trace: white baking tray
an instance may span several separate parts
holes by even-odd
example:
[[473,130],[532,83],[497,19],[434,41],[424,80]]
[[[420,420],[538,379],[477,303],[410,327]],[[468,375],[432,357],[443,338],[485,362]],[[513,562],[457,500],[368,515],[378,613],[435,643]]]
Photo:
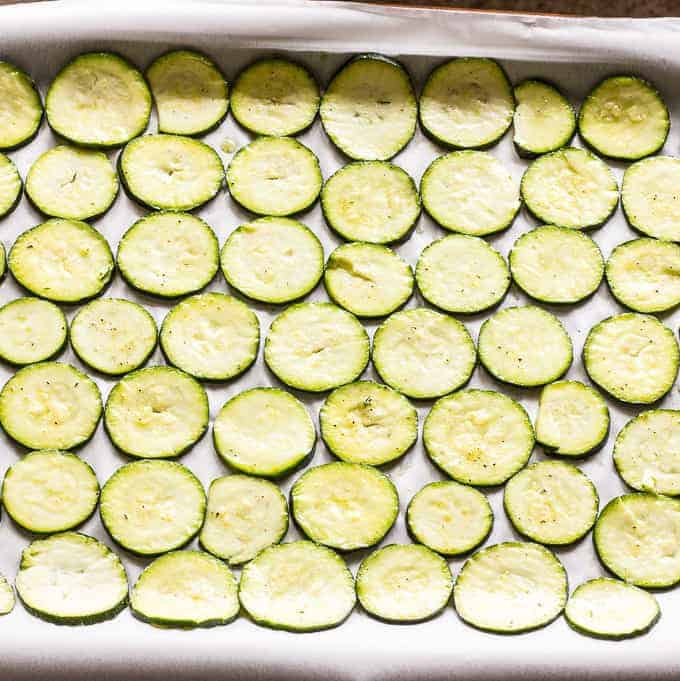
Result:
[[[257,55],[291,51],[313,70],[322,85],[352,52],[378,51],[403,60],[419,89],[427,73],[443,56],[484,55],[500,59],[514,82],[531,75],[555,79],[576,105],[599,78],[613,72],[637,72],[657,83],[670,107],[674,122],[664,152],[677,155],[680,134],[680,20],[604,20],[419,10],[337,3],[120,2],[58,2],[0,8],[0,57],[14,61],[35,77],[42,93],[63,62],[85,50],[119,50],[142,68],[170,46],[197,47],[212,55],[229,79]],[[680,590],[657,594],[664,614],[650,634],[627,642],[608,642],[579,636],[561,619],[537,632],[515,636],[488,635],[462,624],[451,607],[431,622],[406,626],[382,624],[357,609],[343,626],[330,631],[300,635],[260,628],[243,616],[228,626],[194,631],[162,630],[134,620],[128,609],[109,622],[87,627],[59,627],[33,618],[18,604],[13,613],[0,619],[0,679],[118,679],[150,681],[163,678],[189,679],[365,681],[463,679],[598,679],[613,676],[640,679],[680,679],[680,656],[677,651],[680,613]],[[584,304],[554,310],[570,331],[577,358],[567,376],[586,380],[579,357],[588,329],[602,318],[620,310],[603,285],[598,294]],[[625,490],[610,461],[614,435],[638,410],[609,402],[613,419],[608,445],[580,465],[596,483],[603,503]],[[402,510],[415,491],[428,481],[441,478],[419,445],[389,471],[399,488]],[[567,568],[572,588],[583,580],[603,574],[589,538],[557,553]],[[143,211],[121,193],[111,210],[95,223],[115,249],[119,237]],[[199,212],[217,231],[220,242],[248,216],[224,193]],[[82,457],[94,465],[101,484],[127,459],[114,451],[100,426],[95,438],[81,450]],[[13,579],[21,550],[31,540],[4,515],[0,524],[0,572]],[[234,383],[208,386],[212,418],[227,398],[249,386],[276,383],[259,358],[256,366]],[[443,152],[420,133],[395,160],[418,180],[431,160]],[[226,472],[207,437],[182,459],[205,483]],[[325,138],[318,122],[300,138],[318,154],[326,178],[345,161]],[[8,248],[18,234],[42,220],[24,198],[15,213],[0,222],[0,238]],[[413,265],[424,245],[445,233],[424,215],[410,240],[396,249]],[[592,234],[607,257],[613,246],[634,236],[619,209],[612,221]],[[44,124],[36,140],[11,155],[23,177],[37,156],[57,141]],[[516,390],[499,386],[478,367],[470,384],[507,391],[535,415],[537,390]],[[117,275],[107,294],[141,300],[160,322],[171,304],[134,294]],[[488,544],[515,537],[502,510],[502,489],[488,491],[497,518]],[[229,118],[205,140],[218,149],[227,138],[242,146],[250,137]],[[489,240],[505,255],[518,235],[536,224],[524,210],[510,230]],[[517,158],[508,134],[491,152],[504,161],[518,180],[527,164]],[[320,237],[328,254],[337,243],[316,207],[302,218]],[[19,457],[21,450],[0,434],[0,474]],[[132,583],[146,563],[121,551]],[[265,336],[276,308],[254,304]],[[97,516],[81,528],[111,545]],[[384,542],[407,541],[402,514]],[[0,287],[1,303],[21,294],[9,276]],[[514,286],[502,305],[528,302]],[[486,314],[464,319],[475,337]],[[320,441],[312,465],[331,460]],[[679,408],[677,386],[662,405]],[[303,398],[316,417],[322,398]],[[677,331],[680,313],[663,316],[666,323]],[[105,398],[114,382],[97,378]],[[61,359],[80,365],[69,348]],[[348,562],[354,571],[362,555],[350,555]],[[220,276],[209,288],[228,290]],[[325,299],[321,285],[309,298]],[[625,166],[611,163],[619,180]],[[450,565],[456,574],[463,560],[453,560]],[[9,370],[0,366],[0,380],[7,380]],[[163,363],[158,350],[150,363]],[[419,407],[421,425],[427,405]],[[423,304],[417,295],[408,306]],[[287,539],[298,536],[292,526]]]

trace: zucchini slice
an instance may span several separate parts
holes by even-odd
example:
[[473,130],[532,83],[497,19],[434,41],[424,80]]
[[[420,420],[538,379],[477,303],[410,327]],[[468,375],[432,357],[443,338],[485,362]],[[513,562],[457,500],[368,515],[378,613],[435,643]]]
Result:
[[[15,165],[10,158],[0,152],[0,218],[9,214],[18,204],[21,197],[22,189],[22,181],[18,171]],[[3,113],[0,110],[0,119]],[[2,62],[0,62],[0,67],[2,66]]]
[[506,294],[511,282],[510,273],[503,257],[481,238],[460,234],[452,234],[429,244],[421,253],[417,263],[415,275],[419,290],[429,303],[447,312],[469,314],[484,311],[498,304]]
[[15,585],[19,596],[28,611],[40,618],[54,623],[76,625],[91,624],[112,618],[126,606],[128,598],[128,582],[124,566],[117,555],[96,538],[75,532],[65,532],[34,541],[23,550]]
[[412,294],[414,283],[413,273],[408,263],[387,246],[367,243],[347,243],[335,249],[328,259],[324,274],[324,284],[330,299],[342,307],[359,317],[376,317],[389,315],[408,301]]
[[239,588],[239,599],[243,607],[254,621],[261,625],[272,628],[300,632],[327,629],[341,624],[353,610],[356,600],[354,580],[343,559],[332,550],[309,541],[295,541],[270,547],[262,551],[242,571]]
[[55,304],[36,298],[25,297],[13,300],[0,308],[0,359],[15,365],[25,365],[48,360],[60,352],[67,342],[67,321],[62,311]]
[[680,500],[646,493],[632,493],[612,499],[601,512],[594,529],[594,541],[597,554],[605,567],[622,580],[644,588],[661,588],[670,587],[680,582]]
[[373,338],[372,358],[376,370],[383,381],[396,390],[412,398],[421,399],[436,398],[456,390],[468,381],[475,367],[477,355],[473,340],[464,325],[452,317],[424,308],[417,308],[392,314],[376,331]]
[[18,147],[30,141],[36,134],[42,121],[43,109],[40,96],[34,82],[28,75],[11,63],[0,60],[0,116],[0,150],[10,150]]
[[229,569],[223,562],[201,551],[191,550],[181,550],[168,553],[157,558],[142,571],[130,594],[130,607],[134,615],[144,621],[160,626],[188,628],[224,625],[236,618],[240,608],[237,583]]
[[84,222],[54,218],[22,233],[13,244],[8,257],[9,270],[20,285],[35,295],[55,302],[68,303],[77,303],[99,295],[112,279],[114,268],[114,260],[108,243],[100,233]]
[[103,52],[97,53],[93,52],[80,55],[63,67],[49,87],[45,101],[45,109],[49,125],[56,133],[78,145],[105,148],[121,146],[144,131],[148,125],[151,109],[152,99],[144,77],[131,63],[117,54]]
[[589,151],[573,147],[567,147],[542,156],[533,161],[524,173],[521,183],[521,194],[527,208],[540,222],[573,229],[590,229],[604,224],[614,212],[618,204],[619,194],[616,180],[611,170],[604,162]]
[[242,373],[252,365],[256,358],[259,346],[259,322],[255,313],[242,302],[233,297],[216,291],[187,297],[170,310],[163,321],[160,332],[160,345],[169,363],[197,378],[207,380],[228,380]]
[[454,589],[454,605],[460,617],[469,624],[477,628],[497,633],[518,633],[543,627],[558,617],[563,610],[567,601],[567,575],[559,559],[548,549],[537,544],[526,542],[505,542],[480,550],[467,560],[457,577]]
[[125,549],[139,555],[156,555],[180,548],[197,535],[203,524],[206,506],[206,497],[201,483],[189,469],[177,462],[155,460],[144,460],[126,464],[119,468],[103,486],[100,499],[100,514],[103,525],[114,540]]
[[602,320],[590,330],[583,349],[583,361],[585,369],[592,381],[619,401],[636,404],[650,404],[658,400],[671,390],[677,376],[680,354],[673,332],[652,316],[633,313],[625,313]]
[[413,446],[418,436],[418,412],[403,395],[385,385],[369,381],[358,381],[335,389],[326,399],[319,413],[319,421],[321,436],[329,450],[343,462],[381,465],[399,459]]
[[449,153],[434,160],[422,176],[420,188],[423,206],[428,214],[442,227],[450,231],[477,236],[483,236],[507,229],[512,223],[521,206],[519,186],[501,162],[487,152],[467,150]]
[[219,125],[226,115],[229,105],[229,96],[228,85],[215,63],[205,55],[191,50],[175,50],[161,55],[148,68],[146,74],[153,96],[158,116],[158,132],[181,135],[202,135]]
[[328,85],[321,101],[320,114],[323,127],[330,140],[349,158],[359,160],[389,160],[407,145],[415,133],[418,106],[410,76],[401,64],[384,56],[373,54],[364,54],[350,59],[334,77]]
[[515,242],[509,255],[509,260],[513,281],[529,296],[542,302],[557,304],[568,304],[580,302],[595,292],[602,281],[605,267],[603,256],[597,244],[587,235],[569,228],[548,225],[539,227],[520,236]]
[[290,491],[291,512],[297,524],[306,536],[317,543],[344,551],[349,551],[374,545],[381,541],[394,524],[399,510],[399,501],[396,488],[387,476],[375,468],[367,465],[341,462],[334,462],[309,469],[297,479]]
[[128,143],[118,158],[118,163],[122,181],[130,196],[142,205],[152,209],[174,211],[188,211],[201,206],[215,197],[223,185],[225,174],[221,159],[211,147],[196,139],[168,134],[155,134],[143,136]]
[[651,594],[630,584],[609,578],[596,578],[581,584],[574,590],[565,607],[565,619],[576,630],[586,635],[610,639],[622,639],[641,635],[653,627],[660,615],[660,609],[656,598]]
[[121,375],[137,369],[148,359],[155,349],[157,340],[157,330],[155,320],[145,308],[138,304],[124,299],[101,298],[87,304],[79,310],[73,319],[70,330],[70,339],[74,352],[83,363],[95,370],[110,375]]
[[513,142],[518,154],[522,157],[532,157],[554,151],[569,144],[573,137],[576,127],[576,118],[573,108],[565,97],[554,85],[540,80],[528,79],[515,86],[513,91],[516,102],[516,107],[513,119],[514,135]]
[[598,391],[577,381],[557,381],[545,386],[540,395],[535,427],[537,441],[548,453],[562,456],[581,457],[594,452],[602,446],[608,436],[610,424],[609,410],[605,401]]
[[94,471],[88,464],[72,453],[54,450],[33,451],[10,467],[5,475],[2,487],[3,507],[14,521],[29,532],[40,533],[53,533],[73,529],[89,518],[95,510],[100,490]]
[[276,217],[262,217],[239,227],[230,234],[221,251],[221,269],[229,285],[251,299],[272,304],[280,304],[302,298],[314,289],[323,275],[324,263],[323,246],[314,233],[302,223],[292,219]]
[[103,152],[62,145],[53,148],[44,153],[33,163],[26,177],[26,193],[33,204],[43,213],[49,216],[75,220],[87,220],[101,215],[109,209],[118,194],[119,184],[115,169],[107,157]]
[[365,369],[369,359],[369,340],[366,331],[354,315],[330,303],[304,303],[291,306],[275,318],[270,327],[264,348],[264,361],[277,378],[290,387],[311,392],[322,392],[356,380]]
[[3,575],[0,575],[0,616],[8,614],[13,610],[15,603],[15,599],[14,590]]
[[502,138],[512,123],[515,104],[512,87],[505,73],[498,63],[490,59],[462,57],[450,60],[436,67],[427,78],[420,97],[420,122],[425,132],[436,141],[446,146],[457,148],[480,148],[492,145]]
[[197,292],[206,286],[214,277],[219,265],[219,250],[218,241],[211,227],[198,217],[187,213],[157,212],[143,217],[130,227],[120,240],[117,255],[117,265],[122,276],[130,286],[145,293],[171,298]]
[[423,431],[423,439],[426,451],[431,460],[449,476],[460,483],[481,486],[501,485],[524,466],[531,455],[535,442],[533,429],[527,413],[520,403],[501,393],[486,390],[468,389],[440,399],[434,404],[425,421]]
[[179,456],[191,448],[203,435],[207,429],[209,418],[209,407],[207,394],[201,384],[189,375],[180,370],[164,366],[153,366],[129,373],[116,384],[110,392],[105,407],[104,423],[106,430],[114,445],[128,455],[143,458],[159,458]]
[[319,88],[312,74],[302,65],[287,59],[277,58],[265,58],[257,61],[245,68],[235,80],[231,96],[231,110],[236,121],[252,133],[265,136],[287,136],[299,133],[311,126],[318,112],[320,99]]
[[4,244],[0,243],[0,282],[6,273],[7,261]]
[[642,160],[632,164],[626,169],[623,178],[621,195],[623,211],[630,225],[638,231],[646,235],[663,240],[680,241],[680,194],[677,190],[680,180],[680,159],[666,156],[659,156]]
[[314,204],[321,190],[323,180],[317,156],[307,147],[294,139],[285,137],[260,137],[239,150],[232,158],[226,173],[227,184],[232,198],[245,209],[258,215],[287,216],[304,211]]
[[359,241],[380,244],[387,244],[406,239],[418,220],[421,211],[420,198],[416,184],[409,174],[401,168],[387,161],[359,161],[350,163],[339,169],[325,182],[321,194],[321,205],[326,222],[342,238],[349,241]]
[[391,544],[377,550],[362,560],[357,572],[356,589],[359,602],[367,613],[387,622],[419,622],[430,618],[442,611],[449,601],[453,587],[453,579],[447,562],[440,556],[425,546],[414,544]]
[[451,481],[440,481],[427,484],[416,493],[408,505],[406,516],[408,531],[416,541],[445,556],[455,556],[469,552],[483,543],[490,533],[493,525],[493,512],[486,496],[474,488]]
[[285,535],[289,525],[287,504],[285,498],[277,486],[266,480],[238,474],[221,477],[215,480],[209,485],[206,518],[199,537],[201,546],[207,551],[224,560],[230,565],[240,565],[251,560],[262,550],[281,541]]
[[668,110],[660,94],[650,83],[635,76],[623,75],[606,78],[591,91],[584,101],[579,113],[578,122],[579,133],[582,139],[596,151],[607,157],[626,160],[636,160],[655,153],[664,145],[670,126],[670,118]]
[[620,244],[612,251],[606,265],[606,277],[612,295],[623,305],[635,311],[643,313],[654,313],[668,311],[680,304],[680,245],[649,238],[640,238]]
[[304,463],[311,457],[316,441],[315,427],[303,403],[291,394],[278,388],[259,387],[243,391],[226,402],[215,418],[213,429],[213,437],[215,448],[220,457],[232,468],[245,473],[266,477],[278,477],[288,473]]
[[44,362],[24,367],[15,373],[5,384],[0,393],[0,425],[9,436],[20,444],[31,449],[72,449],[81,445],[91,438],[98,424],[102,411],[102,404],[99,388],[90,378],[73,366],[57,362]]
[[506,308],[494,314],[482,324],[478,338],[479,359],[486,370],[499,381],[523,387],[532,387],[544,385],[556,380],[566,373],[573,361],[573,350],[571,340],[559,319],[550,313],[536,306],[520,306]]
[[629,421],[618,434],[613,448],[613,460],[619,474],[627,485],[636,490],[671,496],[680,496],[680,411],[667,409],[645,411]]

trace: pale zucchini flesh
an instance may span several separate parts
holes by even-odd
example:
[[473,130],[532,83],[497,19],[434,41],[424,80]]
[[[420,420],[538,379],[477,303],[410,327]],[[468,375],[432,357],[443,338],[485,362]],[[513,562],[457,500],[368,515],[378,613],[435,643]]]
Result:
[[0,60],[0,131],[0,150],[9,150],[19,147],[32,139],[39,128],[42,120],[43,110],[41,99],[34,82],[28,75],[11,63]]
[[[23,183],[16,167],[12,160],[4,154],[0,153],[0,218],[9,214],[17,205],[21,197]],[[0,62],[0,67],[2,66],[2,62]]]
[[11,585],[3,575],[0,575],[0,616],[8,614],[13,610],[15,603],[15,598],[14,591]]

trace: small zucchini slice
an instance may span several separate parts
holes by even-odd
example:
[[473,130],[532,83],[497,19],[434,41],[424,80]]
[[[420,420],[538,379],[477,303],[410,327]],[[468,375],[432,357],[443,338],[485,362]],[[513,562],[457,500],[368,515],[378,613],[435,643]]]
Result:
[[349,158],[357,160],[387,160],[393,157],[409,143],[415,132],[418,106],[410,76],[402,65],[381,55],[365,54],[350,59],[334,77],[328,85],[321,101],[320,116],[325,131],[331,141]]
[[7,265],[7,261],[4,244],[0,243],[0,282],[4,277],[6,273]]
[[[16,167],[12,160],[4,154],[0,153],[0,218],[6,216],[17,206],[21,196],[23,183]],[[1,70],[2,62],[0,62],[0,78],[1,76]]]
[[469,150],[453,152],[435,159],[422,176],[420,188],[424,210],[442,227],[450,231],[477,236],[484,236],[507,229],[512,223],[521,206],[519,186],[501,162],[487,152]]
[[482,148],[492,145],[502,138],[512,123],[515,104],[512,87],[505,73],[498,63],[490,59],[462,57],[450,60],[436,67],[427,78],[420,97],[420,122],[425,132],[436,141],[446,146],[457,148]]
[[394,524],[399,510],[399,501],[396,488],[387,476],[374,467],[361,464],[334,462],[309,469],[297,479],[290,491],[291,512],[298,526],[308,538],[320,544],[344,551],[349,551],[374,545],[381,541]]
[[305,463],[311,457],[316,441],[315,427],[304,404],[291,394],[278,388],[259,387],[246,390],[229,399],[216,416],[213,428],[213,438],[216,452],[231,468],[248,474],[266,477],[278,477],[286,474]]
[[0,616],[8,614],[13,610],[15,603],[15,598],[14,591],[11,585],[4,576],[0,574]]
[[650,404],[660,399],[671,390],[677,376],[680,354],[673,332],[652,316],[633,313],[625,313],[602,320],[590,330],[583,349],[583,361],[585,369],[592,381],[613,397],[623,402],[638,404]]
[[14,149],[30,141],[35,135],[39,129],[43,114],[42,100],[33,80],[27,74],[11,63],[0,60],[0,99],[2,106],[0,113],[0,150],[9,150]]

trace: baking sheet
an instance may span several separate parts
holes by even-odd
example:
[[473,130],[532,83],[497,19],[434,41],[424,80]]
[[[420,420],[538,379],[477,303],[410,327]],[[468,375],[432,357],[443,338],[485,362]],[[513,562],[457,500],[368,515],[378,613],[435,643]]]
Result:
[[[514,82],[530,76],[546,76],[557,82],[576,105],[599,78],[612,72],[637,72],[657,83],[669,106],[674,122],[663,153],[677,155],[680,141],[680,26],[679,20],[604,20],[420,10],[338,3],[268,2],[246,5],[222,2],[159,2],[129,3],[58,2],[0,8],[0,57],[13,61],[33,75],[42,93],[62,63],[88,49],[118,49],[142,68],[170,46],[196,47],[208,51],[231,81],[239,69],[259,55],[291,50],[324,83],[352,52],[380,51],[403,60],[419,90],[427,73],[443,56],[482,55],[499,58]],[[589,639],[573,632],[561,618],[545,629],[515,637],[486,634],[464,625],[450,606],[439,618],[417,625],[388,625],[372,619],[357,609],[343,626],[330,631],[301,635],[259,628],[244,616],[228,626],[194,631],[159,630],[134,619],[128,609],[111,621],[89,627],[60,627],[32,618],[19,603],[12,614],[0,619],[0,679],[161,679],[169,673],[178,679],[311,679],[373,681],[429,679],[602,678],[614,673],[619,677],[678,679],[677,633],[680,626],[680,589],[658,594],[663,617],[649,635],[622,643]],[[603,317],[621,311],[603,284],[597,295],[581,305],[552,309],[569,328],[576,359],[567,378],[586,380],[579,358],[588,330]],[[383,543],[407,541],[402,510],[423,483],[443,477],[429,462],[420,442],[404,459],[387,469],[399,489],[402,513]],[[609,402],[613,425],[607,445],[596,455],[578,464],[595,482],[603,504],[625,490],[610,461],[614,437],[626,421],[641,410]],[[556,550],[568,570],[571,587],[603,573],[588,537],[573,547]],[[223,192],[197,213],[214,227],[221,245],[231,231],[249,217]],[[144,212],[121,192],[110,212],[94,223],[115,250],[120,235]],[[95,469],[101,484],[128,459],[114,450],[100,425],[94,439],[79,452]],[[277,384],[258,356],[258,364],[234,383],[207,386],[212,420],[226,399],[250,386]],[[21,551],[31,539],[4,515],[0,524],[0,572],[13,579]],[[414,140],[394,160],[418,180],[432,159],[444,152],[417,131]],[[226,472],[207,436],[181,460],[205,483]],[[299,138],[318,154],[325,179],[346,161],[324,137],[319,121]],[[9,248],[18,234],[42,221],[24,197],[17,211],[0,222],[0,240]],[[413,266],[424,245],[446,233],[424,215],[410,239],[396,250]],[[635,236],[619,209],[612,220],[592,234],[606,257],[615,245]],[[57,141],[44,123],[36,140],[10,155],[24,178],[32,162]],[[500,386],[478,366],[469,385],[500,390],[519,400],[534,417],[538,391]],[[205,138],[228,163],[231,156],[220,149],[227,139],[242,147],[251,137],[230,118]],[[172,304],[136,294],[117,276],[105,295],[126,297],[143,303],[160,323]],[[488,491],[496,522],[486,545],[515,537],[502,509],[502,488]],[[537,224],[523,209],[511,229],[488,240],[506,256],[516,237]],[[510,133],[490,152],[504,162],[518,182],[527,164],[514,154]],[[325,225],[318,205],[302,218],[321,238],[327,255],[339,242]],[[23,451],[0,434],[0,475]],[[263,339],[278,307],[251,303],[260,320]],[[126,564],[131,585],[147,562],[116,549]],[[3,303],[22,294],[10,276],[0,285],[0,299]],[[96,516],[81,529],[112,545]],[[502,306],[528,303],[528,299],[513,285]],[[463,318],[474,338],[488,313]],[[322,398],[300,395],[317,421]],[[311,465],[332,460],[320,440]],[[661,405],[680,408],[677,386]],[[116,382],[96,377],[104,398]],[[69,347],[59,359],[82,368]],[[661,318],[677,331],[680,311]],[[227,291],[223,278],[219,275],[208,289]],[[354,572],[364,552],[347,557]],[[609,163],[620,181],[625,164]],[[308,299],[326,299],[322,285]],[[421,427],[429,406],[418,406]],[[457,574],[463,560],[451,560],[451,569]],[[417,293],[407,307],[424,304]],[[158,349],[149,364],[164,362]],[[11,373],[3,365],[0,376],[3,383]],[[286,540],[299,536],[292,525]],[[370,366],[363,378],[377,378]],[[295,474],[281,485],[288,491]],[[371,335],[377,324],[366,324]],[[532,459],[544,458],[538,449]]]

